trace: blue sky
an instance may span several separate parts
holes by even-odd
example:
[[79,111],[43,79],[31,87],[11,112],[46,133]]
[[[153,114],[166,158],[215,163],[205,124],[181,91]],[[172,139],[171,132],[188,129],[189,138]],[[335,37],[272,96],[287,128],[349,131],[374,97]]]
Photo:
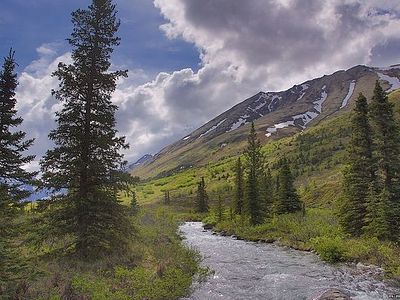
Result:
[[[258,92],[284,90],[308,80],[361,64],[373,66],[386,66],[400,63],[400,0],[250,0],[115,0],[122,23],[119,34],[123,40],[112,57],[113,66],[129,70],[129,78],[119,82],[112,100],[120,107],[117,113],[117,124],[120,134],[125,136],[132,147],[125,153],[128,161],[134,161],[146,153],[154,154],[164,147],[188,135],[192,131],[231,107]],[[79,8],[86,8],[91,1],[87,0],[1,0],[0,21],[0,56],[5,56],[11,46],[15,49],[18,62],[19,84],[17,92],[17,107],[24,120],[21,130],[26,130],[28,137],[37,139],[30,152],[37,156],[33,168],[38,167],[38,161],[48,148],[53,146],[47,137],[50,130],[56,126],[55,113],[60,107],[50,91],[57,88],[58,81],[50,76],[60,61],[69,63],[71,59],[66,41],[71,31],[70,13]]]
[[[118,65],[123,65],[133,69],[142,69],[151,75],[162,71],[168,72],[189,67],[195,70],[199,69],[199,54],[192,44],[179,39],[170,40],[160,31],[159,26],[165,22],[158,9],[156,9],[150,0],[119,0],[115,2],[118,6],[119,14],[122,23],[119,34],[122,39],[121,45],[117,49],[113,58],[113,62]],[[72,28],[70,18],[70,13],[78,8],[86,8],[91,1],[82,0],[2,0],[0,14],[0,53],[4,56],[10,47],[15,48],[19,65],[19,71],[23,69],[34,60],[38,58],[36,49],[44,44],[57,44],[57,49],[60,53],[68,51],[68,46],[65,40],[71,32]]]

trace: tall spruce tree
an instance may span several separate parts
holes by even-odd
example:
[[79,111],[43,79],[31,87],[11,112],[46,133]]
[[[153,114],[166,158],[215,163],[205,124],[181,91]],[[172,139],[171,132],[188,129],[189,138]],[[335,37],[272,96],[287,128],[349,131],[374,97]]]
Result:
[[196,207],[198,212],[203,213],[208,212],[209,208],[208,201],[208,197],[206,189],[204,177],[202,177],[200,182],[198,183],[198,187],[196,201]]
[[252,123],[250,133],[248,137],[248,145],[245,151],[246,165],[246,209],[250,217],[250,222],[254,225],[259,224],[263,221],[262,206],[262,200],[260,192],[260,187],[262,176],[262,169],[264,161],[264,157],[261,151],[261,144],[257,136],[255,129],[254,123]]
[[349,233],[355,236],[359,236],[363,233],[363,229],[365,223],[367,200],[370,189],[374,188],[375,170],[372,154],[372,132],[368,117],[368,105],[367,100],[364,95],[360,93],[356,102],[351,121],[351,136],[348,148],[348,165],[344,173],[344,184],[345,196],[340,208],[340,221],[344,229]]
[[269,218],[272,216],[273,210],[274,197],[273,180],[270,169],[268,168],[267,168],[262,177],[262,184],[261,189],[262,203],[261,207],[263,216],[265,218]]
[[[376,193],[377,197],[369,197],[369,201],[367,206],[366,225],[365,230],[371,234],[381,236],[382,232],[374,234],[375,228],[374,223],[379,222],[381,228],[388,228],[387,237],[392,240],[396,241],[400,241],[400,144],[399,127],[395,120],[393,110],[393,104],[389,102],[387,95],[383,90],[377,80],[370,106],[370,116],[371,124],[374,134],[374,155],[377,168],[377,176],[375,182]],[[381,220],[375,220],[378,216]]]
[[275,208],[277,214],[293,213],[302,209],[302,204],[296,190],[294,186],[294,179],[291,173],[288,161],[284,157],[279,163],[279,171],[277,180],[278,184],[276,194],[276,204]]
[[118,197],[119,189],[126,187],[126,182],[129,178],[121,171],[125,164],[119,151],[128,147],[124,137],[117,137],[115,114],[117,107],[111,101],[112,94],[115,90],[117,78],[128,76],[126,71],[109,72],[111,64],[110,58],[114,48],[119,45],[120,38],[116,36],[120,23],[116,15],[116,8],[111,0],[93,0],[91,5],[85,10],[79,9],[72,13],[73,31],[68,41],[72,48],[72,64],[68,65],[60,63],[54,74],[60,81],[59,89],[52,94],[63,104],[62,110],[56,113],[58,127],[49,134],[49,138],[55,143],[55,148],[47,152],[41,163],[45,186],[56,190],[67,189],[66,195],[59,195],[50,215],[50,227],[55,235],[73,237],[72,250],[84,258],[107,254],[117,249],[123,251],[131,232],[131,226],[127,216],[127,212],[120,203]]
[[0,74],[0,299],[3,292],[8,290],[12,281],[21,277],[22,263],[21,265],[20,256],[15,245],[15,239],[18,235],[15,219],[18,213],[18,209],[21,200],[29,196],[30,192],[26,189],[26,185],[32,184],[34,179],[35,173],[24,170],[23,166],[33,160],[35,156],[24,155],[24,153],[33,144],[33,139],[26,139],[26,133],[16,129],[23,123],[23,119],[17,116],[15,92],[18,84],[15,70],[16,64],[14,56],[14,51],[11,49],[8,55],[5,59]]
[[243,176],[243,172],[244,172],[242,163],[240,157],[238,157],[235,167],[235,197],[234,210],[235,214],[241,215],[244,209],[244,195]]

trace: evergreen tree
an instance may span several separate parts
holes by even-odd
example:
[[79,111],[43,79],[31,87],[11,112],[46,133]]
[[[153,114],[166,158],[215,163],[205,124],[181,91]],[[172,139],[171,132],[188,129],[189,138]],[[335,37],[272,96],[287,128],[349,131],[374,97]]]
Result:
[[262,201],[260,193],[260,185],[262,174],[262,167],[264,162],[264,158],[261,149],[261,144],[257,136],[255,129],[254,123],[252,123],[250,133],[248,137],[248,145],[245,151],[246,163],[246,205],[247,211],[250,217],[250,222],[254,225],[259,224],[263,221],[262,208]]
[[380,239],[384,239],[388,238],[389,232],[389,225],[387,221],[387,205],[390,195],[388,191],[384,189],[378,194],[376,187],[372,184],[370,185],[367,200],[366,215],[364,219],[364,224],[363,230],[364,234],[371,237],[375,237]]
[[243,172],[244,172],[240,157],[238,157],[235,167],[235,198],[234,209],[235,213],[241,215],[243,211],[244,201],[244,197],[243,176]]
[[164,194],[164,203],[167,205],[171,204],[170,203],[170,193],[169,191],[165,191]]
[[221,222],[223,220],[224,216],[224,210],[221,196],[218,196],[218,199],[216,211],[216,215],[218,222]]
[[122,172],[125,163],[119,151],[128,147],[124,137],[117,137],[115,114],[117,107],[111,101],[111,95],[115,91],[117,78],[128,76],[126,71],[109,72],[111,64],[110,58],[114,48],[119,45],[120,38],[116,36],[120,23],[117,19],[115,6],[111,0],[93,0],[91,5],[85,10],[80,9],[72,13],[73,31],[68,41],[72,48],[72,65],[60,64],[54,74],[60,81],[59,89],[52,94],[63,104],[62,110],[56,113],[58,127],[50,133],[49,137],[55,144],[55,148],[47,152],[41,163],[44,185],[55,190],[67,189],[66,194],[55,197],[56,203],[49,215],[51,232],[58,237],[68,236],[73,238],[72,250],[84,258],[107,254],[117,249],[123,252],[131,232],[131,226],[126,211],[121,204],[118,197],[119,190],[126,187],[126,182],[130,176]]
[[136,192],[134,191],[132,191],[132,193],[130,205],[130,212],[132,215],[136,215],[138,213],[139,209],[138,200],[137,202]]
[[283,159],[279,163],[280,167],[278,175],[278,183],[276,195],[276,213],[279,214],[291,213],[302,210],[302,205],[299,197],[294,186],[294,182],[287,159]]
[[261,197],[262,195],[262,203],[261,207],[263,215],[264,218],[268,218],[272,216],[274,199],[273,179],[269,168],[267,168],[267,169],[263,175],[262,180]]
[[197,212],[203,213],[208,212],[209,208],[208,203],[208,196],[206,190],[205,181],[203,176],[198,184],[197,196],[196,201]]
[[[393,108],[393,104],[389,102],[386,94],[383,90],[377,80],[370,106],[370,116],[371,124],[374,134],[374,156],[377,169],[375,184],[377,191],[377,195],[382,198],[378,200],[370,200],[369,204],[373,206],[367,209],[366,221],[372,222],[376,210],[384,212],[384,217],[382,213],[380,217],[386,219],[388,230],[388,237],[395,241],[400,239],[400,158],[400,142],[399,129],[394,117]],[[386,221],[382,219],[378,223],[383,223]],[[372,225],[366,224],[369,228],[371,230]],[[381,207],[373,207],[377,205]]]
[[351,120],[351,137],[348,148],[348,158],[349,162],[344,174],[344,184],[345,196],[344,201],[341,205],[340,214],[340,221],[344,229],[351,234],[355,236],[359,236],[363,233],[363,229],[366,213],[366,208],[368,193],[370,185],[374,183],[375,175],[375,171],[372,154],[372,132],[368,117],[368,105],[367,100],[360,92]]
[[24,151],[28,150],[32,144],[33,140],[26,139],[26,133],[15,129],[23,122],[22,118],[17,117],[15,91],[18,84],[15,70],[16,64],[14,56],[14,51],[11,49],[8,56],[4,58],[4,63],[0,72],[0,296],[2,290],[8,290],[7,286],[14,280],[21,277],[22,263],[15,244],[15,239],[18,234],[15,220],[21,200],[29,196],[30,192],[26,190],[25,185],[33,184],[35,173],[28,172],[23,169],[23,165],[30,163],[35,157],[24,155]]

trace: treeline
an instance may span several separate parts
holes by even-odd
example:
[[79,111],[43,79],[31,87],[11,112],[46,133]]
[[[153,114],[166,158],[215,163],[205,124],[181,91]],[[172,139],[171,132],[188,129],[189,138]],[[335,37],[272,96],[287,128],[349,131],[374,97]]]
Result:
[[[60,62],[53,76],[59,80],[59,88],[52,93],[63,106],[56,114],[57,128],[49,133],[49,139],[55,144],[54,148],[49,150],[40,162],[42,176],[39,187],[52,191],[52,196],[34,209],[37,213],[30,230],[35,230],[35,243],[46,245],[48,251],[61,254],[68,254],[85,261],[111,255],[116,252],[123,253],[128,249],[133,232],[128,210],[123,207],[119,199],[119,191],[129,188],[132,181],[131,176],[123,171],[126,163],[119,151],[128,147],[125,138],[117,135],[115,115],[117,108],[111,101],[111,96],[115,89],[118,78],[127,76],[127,71],[109,71],[111,64],[110,59],[115,47],[119,45],[120,38],[116,35],[120,24],[115,7],[111,0],[94,0],[87,10],[80,9],[72,13],[73,31],[68,41],[72,49],[72,63],[68,65]],[[24,264],[19,262],[21,255],[17,246],[18,234],[21,229],[16,221],[24,204],[22,200],[29,196],[26,186],[34,184],[36,173],[25,171],[24,166],[33,161],[34,157],[24,155],[25,151],[33,144],[33,140],[27,139],[25,133],[17,130],[23,119],[17,116],[15,91],[18,84],[15,69],[16,63],[12,50],[4,61],[0,76],[0,265],[0,295],[9,295],[18,288],[15,281],[23,278],[22,271]],[[132,212],[137,210],[136,196],[132,195]]]
[[[240,157],[238,157],[234,167],[235,179],[235,184],[233,201],[230,212],[231,216],[236,215],[247,217],[252,225],[260,224],[267,221],[275,215],[297,212],[303,210],[303,204],[298,195],[294,186],[294,178],[291,171],[288,160],[284,158],[280,159],[272,171],[268,166],[266,166],[265,159],[265,155],[262,151],[262,147],[255,130],[254,123],[252,123],[250,132],[248,138],[248,144],[243,156],[244,160]],[[196,200],[196,207],[198,212],[208,212],[208,196],[205,188],[204,177],[198,185],[198,190]],[[218,198],[217,212],[218,218],[221,219],[223,210],[221,197]]]
[[372,99],[369,104],[362,93],[358,97],[351,121],[351,137],[348,149],[348,164],[344,172],[344,182],[345,198],[341,205],[340,214],[341,224],[347,232],[354,236],[365,236],[376,237],[383,240],[400,241],[400,137],[399,124],[394,118],[393,106],[377,80]]

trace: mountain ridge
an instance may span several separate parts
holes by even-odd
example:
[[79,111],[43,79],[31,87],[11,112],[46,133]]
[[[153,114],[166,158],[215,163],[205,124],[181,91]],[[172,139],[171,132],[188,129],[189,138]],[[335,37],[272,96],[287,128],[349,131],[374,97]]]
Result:
[[133,170],[133,174],[143,177],[163,176],[192,166],[204,164],[210,160],[217,160],[227,156],[239,153],[243,148],[247,136],[248,124],[254,121],[259,136],[264,144],[270,140],[298,132],[316,124],[332,115],[340,113],[352,106],[354,98],[361,92],[370,98],[376,80],[380,80],[385,90],[390,91],[400,88],[400,64],[382,68],[359,65],[346,70],[340,70],[331,74],[309,80],[281,92],[259,92],[232,107],[181,139],[163,148],[149,161],[145,162]]

